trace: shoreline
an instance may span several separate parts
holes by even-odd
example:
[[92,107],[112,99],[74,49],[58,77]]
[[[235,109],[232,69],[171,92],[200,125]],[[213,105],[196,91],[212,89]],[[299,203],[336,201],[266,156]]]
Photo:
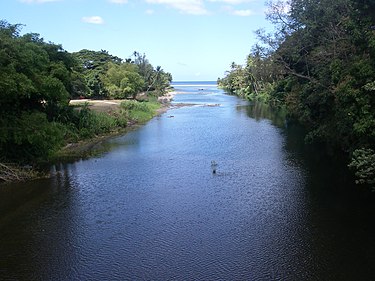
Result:
[[[52,159],[51,164],[52,164],[64,161],[73,161],[81,158],[88,158],[106,150],[102,145],[106,140],[125,134],[142,126],[154,118],[161,115],[174,108],[171,103],[177,92],[171,91],[173,92],[167,92],[165,95],[158,97],[158,102],[160,103],[160,107],[156,110],[152,118],[144,122],[129,122],[127,127],[116,130],[107,134],[99,135],[87,140],[83,140],[73,143],[69,143],[59,150],[56,156]],[[77,105],[88,102],[91,109],[100,112],[105,112],[109,114],[117,109],[123,100],[93,100],[86,99],[82,100],[72,100],[70,104]]]
[[[139,128],[154,118],[162,115],[169,110],[181,107],[186,105],[172,105],[171,103],[175,95],[180,93],[175,91],[171,91],[162,96],[158,97],[158,101],[160,105],[151,118],[144,122],[137,122],[135,121],[129,122],[125,128],[118,128],[111,132],[96,136],[92,138],[76,142],[68,143],[63,147],[53,156],[47,161],[38,164],[34,167],[26,169],[20,169],[21,173],[27,172],[27,176],[19,177],[14,177],[15,180],[7,181],[0,181],[0,185],[7,184],[19,181],[29,181],[41,178],[52,177],[56,175],[50,172],[48,167],[61,163],[65,163],[77,161],[81,159],[87,159],[91,157],[94,157],[108,150],[108,148],[104,144],[107,140],[126,134],[131,131]],[[91,110],[108,114],[115,112],[119,109],[120,105],[123,100],[100,100],[81,99],[77,100],[71,100],[69,104],[77,106],[87,103]],[[18,178],[21,180],[16,180]]]
[[172,107],[171,103],[175,95],[178,94],[176,91],[170,91],[172,92],[168,92],[162,96],[158,97],[158,101],[161,105],[159,109],[157,109],[156,113],[157,114],[153,117],[161,115],[171,109]]

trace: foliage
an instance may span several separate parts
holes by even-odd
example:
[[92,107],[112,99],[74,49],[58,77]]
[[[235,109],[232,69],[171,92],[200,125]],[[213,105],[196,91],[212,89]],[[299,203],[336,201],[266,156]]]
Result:
[[361,184],[367,184],[371,186],[375,191],[375,151],[371,149],[367,149],[361,148],[363,149],[358,149],[354,151],[349,167],[353,169],[357,178],[356,183]]
[[145,83],[142,77],[138,72],[138,68],[136,65],[129,63],[123,63],[119,65],[110,63],[107,71],[103,77],[104,84],[107,88],[111,98],[122,99],[128,98],[129,96],[135,99],[137,94],[143,89]]
[[46,43],[36,34],[19,35],[20,26],[1,21],[0,28],[0,153],[3,158],[20,161],[30,161],[48,158],[62,143],[63,137],[60,124],[52,122],[59,114],[54,109],[67,106],[69,97],[69,90],[71,86],[74,61],[69,53],[65,52],[61,46],[50,43]]
[[292,0],[286,1],[277,0],[268,2],[268,18],[275,27],[274,33],[267,33],[263,30],[256,31],[259,41],[254,48],[246,65],[233,67],[219,83],[232,93],[242,94],[253,99],[259,97],[260,92],[265,93],[264,101],[282,105],[287,108],[290,117],[297,119],[310,130],[305,139],[312,142],[325,142],[335,149],[348,154],[364,147],[375,149],[375,47],[375,18],[374,14],[375,2],[368,0],[347,0],[329,1]]
[[5,22],[0,22],[0,106],[3,110],[0,114],[4,114],[18,112],[25,110],[36,110],[50,113],[48,118],[53,118],[53,112],[49,111],[49,107],[54,107],[60,105],[65,105],[68,103],[69,95],[68,89],[70,88],[72,80],[72,68],[74,64],[70,54],[64,51],[61,46],[50,43],[46,43],[36,34],[19,35],[19,25],[11,25]]
[[0,154],[4,158],[11,161],[32,162],[36,160],[45,160],[55,152],[64,142],[63,128],[61,124],[54,122],[49,122],[45,113],[34,111],[36,112],[31,112],[23,111],[20,116],[9,116],[3,117],[0,121]]
[[250,94],[250,89],[248,85],[246,83],[246,78],[247,76],[243,67],[233,62],[231,65],[231,70],[226,72],[226,77],[218,80],[218,85],[226,91],[232,94],[235,94],[240,96],[245,97]]
[[123,101],[121,104],[121,108],[123,113],[125,112],[129,118],[130,119],[134,121],[140,122],[142,123],[150,119],[154,116],[156,111],[160,106],[160,104],[156,102],[142,102],[132,101],[128,100],[130,101]]
[[73,54],[79,63],[88,89],[85,93],[81,93],[81,96],[92,98],[126,98],[130,97],[134,98],[143,91],[157,91],[161,95],[170,84],[172,80],[171,74],[163,71],[160,66],[154,68],[144,54],[142,55],[137,52],[133,52],[134,60],[130,59],[124,60],[116,56],[110,55],[107,51],[103,50],[99,51],[82,50]]
[[[270,94],[273,90],[278,76],[277,66],[274,65],[271,59],[267,58],[262,58],[259,49],[255,46],[252,54],[247,57],[246,64],[244,67],[233,62],[231,65],[231,70],[226,72],[226,76],[222,79],[218,78],[218,85],[226,91],[232,94],[234,94],[247,99],[265,102],[269,102],[271,98]],[[279,103],[279,100],[273,99],[273,103]]]
[[170,73],[166,72],[159,66],[154,69],[152,65],[149,62],[144,53],[143,56],[137,52],[134,52],[134,64],[138,66],[139,73],[143,78],[145,82],[143,90],[147,92],[152,91],[156,92],[157,95],[161,95],[165,93],[165,90],[169,87],[172,80],[172,76]]
[[90,98],[104,98],[108,97],[108,92],[104,85],[102,78],[108,70],[109,63],[118,64],[122,63],[122,59],[116,56],[110,55],[107,51],[103,50],[99,51],[93,51],[85,49],[78,52],[72,54],[80,65],[84,80],[87,86],[87,90],[79,95]]
[[99,52],[86,50],[71,54],[66,51],[60,46],[50,42],[46,43],[38,34],[32,33],[21,35],[21,25],[12,25],[5,21],[0,21],[0,161],[23,163],[32,163],[47,159],[68,142],[76,141],[101,135],[126,126],[131,118],[143,121],[154,113],[155,105],[134,105],[133,109],[127,111],[126,106],[117,112],[110,114],[91,111],[87,105],[80,108],[69,107],[69,100],[74,97],[117,98],[135,98],[141,91],[156,90],[163,92],[171,81],[171,75],[165,72],[158,66],[155,70],[144,55],[135,62],[130,59],[124,61],[120,58],[112,55],[103,50]]
[[126,127],[127,123],[127,118],[120,118],[120,116],[112,116],[102,112],[95,112],[89,109],[87,104],[78,110],[76,121],[73,128],[73,132],[75,131],[78,135],[80,139],[84,139],[91,138],[95,136],[110,132],[120,127]]

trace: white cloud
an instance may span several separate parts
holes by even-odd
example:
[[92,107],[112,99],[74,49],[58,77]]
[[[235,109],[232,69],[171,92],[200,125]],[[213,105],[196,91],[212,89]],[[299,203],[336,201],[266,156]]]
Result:
[[148,9],[144,12],[148,15],[151,15],[155,13],[155,11],[151,9]]
[[163,4],[178,10],[182,13],[196,15],[203,15],[208,13],[204,6],[203,0],[146,0],[147,3],[156,4]]
[[128,0],[107,0],[111,3],[118,4],[124,4],[128,3]]
[[[214,5],[226,5],[221,7],[232,15],[241,16],[250,16],[255,14],[253,10],[247,9],[235,9],[234,7],[237,5],[242,5],[248,3],[255,3],[261,0],[144,0],[146,3],[164,5],[171,8],[175,9],[185,14],[199,15],[203,15],[212,14],[206,8],[205,3],[207,6]],[[122,1],[120,0],[110,0],[113,1]]]
[[236,16],[240,16],[244,17],[251,16],[256,14],[253,10],[249,9],[245,9],[239,10],[240,9],[235,9],[231,6],[223,6],[223,11],[227,12],[229,14]]
[[31,4],[34,3],[41,3],[54,2],[61,1],[59,0],[20,0],[20,2],[25,3]]
[[103,24],[104,22],[104,20],[99,16],[91,16],[89,17],[83,17],[82,20],[83,22],[93,24]]
[[233,15],[240,16],[250,16],[255,14],[252,10],[248,9],[246,10],[234,10],[231,12]]

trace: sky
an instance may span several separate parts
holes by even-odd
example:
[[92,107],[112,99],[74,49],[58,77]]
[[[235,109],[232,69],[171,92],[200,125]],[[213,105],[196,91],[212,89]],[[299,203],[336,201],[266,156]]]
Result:
[[243,65],[252,47],[257,41],[254,31],[260,28],[268,28],[270,24],[265,19],[265,0],[113,0],[0,0],[0,18],[12,24],[20,23],[25,25],[21,33],[38,33],[45,41],[61,44],[64,49],[70,52],[74,52],[84,49],[99,51],[106,50],[111,54],[124,59],[128,58],[136,51],[146,56],[154,67],[161,66],[164,71],[171,73],[174,81],[214,81],[225,75],[225,71],[229,69],[232,61]]

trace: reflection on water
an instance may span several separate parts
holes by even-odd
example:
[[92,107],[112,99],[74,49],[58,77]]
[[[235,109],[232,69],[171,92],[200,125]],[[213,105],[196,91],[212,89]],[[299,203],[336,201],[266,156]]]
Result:
[[248,115],[250,117],[258,121],[261,120],[269,120],[273,123],[272,124],[278,127],[286,127],[286,111],[283,109],[276,108],[266,104],[258,102],[252,102],[247,105],[237,106],[237,110],[241,111],[245,111]]
[[[283,114],[224,94],[215,88],[176,96],[174,101],[192,104],[220,104],[214,107],[202,106],[181,107],[154,119],[143,127],[107,141],[110,149],[97,157],[56,166],[56,177],[27,183],[0,187],[0,279],[9,280],[371,280],[375,275],[374,196],[351,185],[344,167],[320,150],[303,144],[303,135],[298,127],[284,122]],[[216,174],[212,174],[211,161],[218,163]]]

